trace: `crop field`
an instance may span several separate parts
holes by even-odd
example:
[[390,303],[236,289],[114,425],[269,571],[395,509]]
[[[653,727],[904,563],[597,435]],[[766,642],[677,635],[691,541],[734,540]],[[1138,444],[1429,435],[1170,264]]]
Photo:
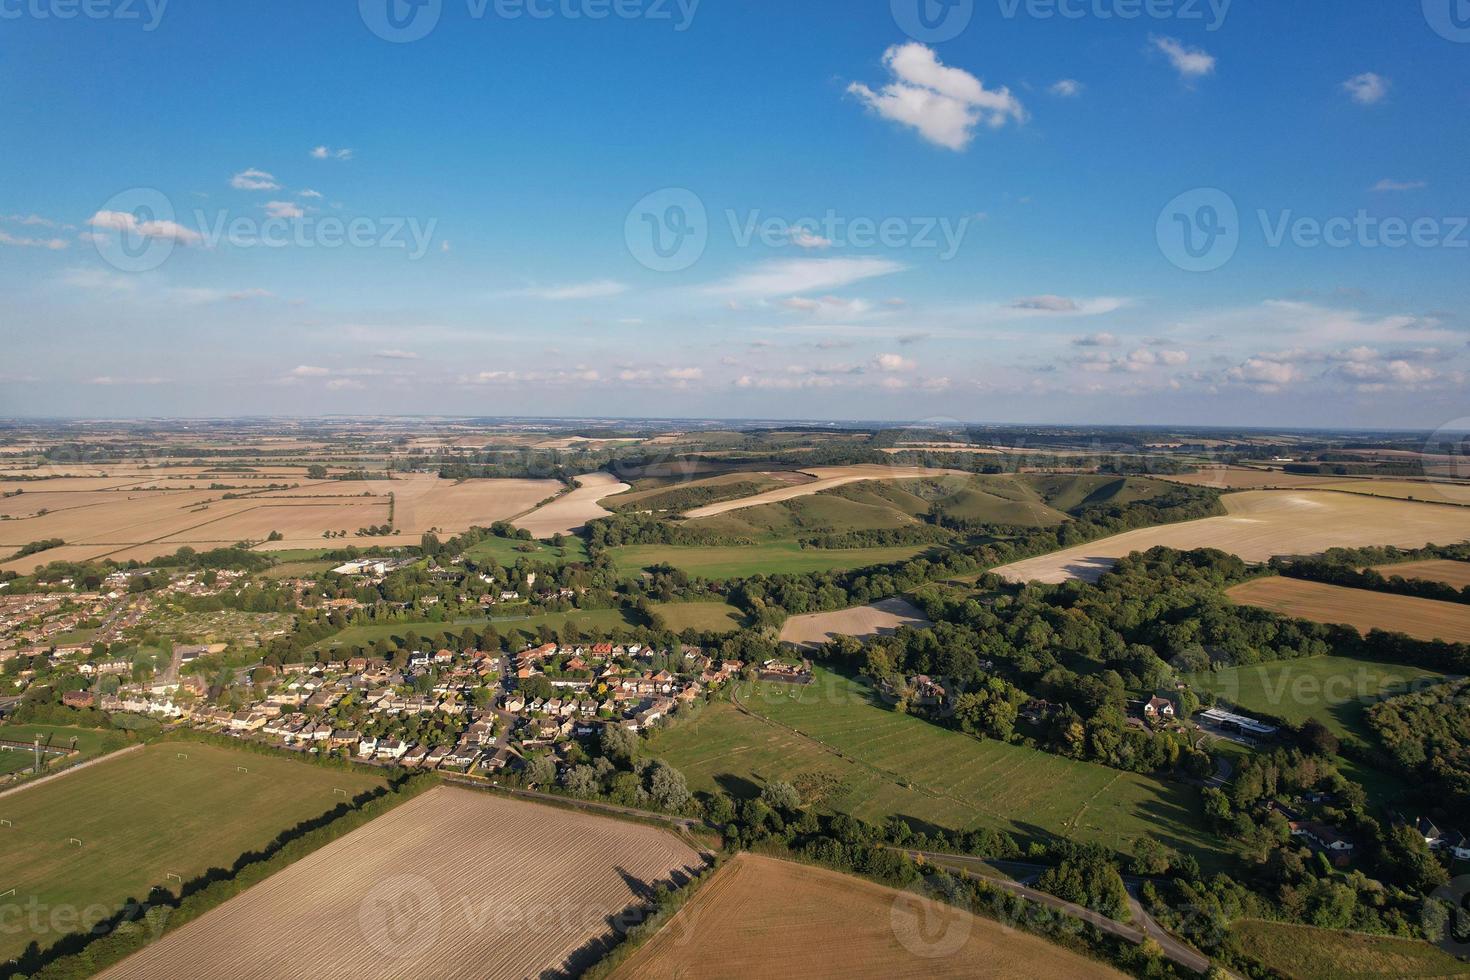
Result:
[[630,487],[609,473],[591,473],[577,478],[578,488],[513,521],[515,527],[530,531],[536,539],[550,539],[557,533],[570,534],[583,527],[590,521],[609,516],[610,512],[600,505],[600,500],[629,491]]
[[776,574],[847,570],[907,560],[923,553],[932,546],[912,545],[858,549],[803,549],[795,541],[774,541],[750,546],[707,546],[631,545],[608,550],[620,572],[626,575],[635,575],[654,565],[669,564],[692,575],[712,579],[724,579],[762,574]]
[[745,618],[741,610],[724,602],[683,602],[659,604],[652,607],[670,631],[681,632],[691,628],[701,632],[729,632],[740,628]]
[[952,829],[995,828],[1027,838],[1056,833],[1129,851],[1134,839],[1147,833],[1174,848],[1195,853],[1206,865],[1219,863],[1199,825],[1200,800],[1193,789],[992,740],[980,740],[886,708],[868,686],[819,668],[814,683],[805,687],[762,683],[741,686],[744,711],[730,702],[713,702],[697,720],[653,737],[649,752],[684,772],[693,791],[727,791],[738,797],[755,795],[768,780],[785,780],[799,787],[807,804],[879,822],[891,815]]
[[528,615],[508,615],[498,618],[473,618],[442,622],[371,624],[350,627],[316,645],[313,650],[328,650],[351,645],[369,646],[381,639],[403,638],[410,631],[426,642],[439,643],[446,637],[457,637],[468,626],[481,632],[492,625],[503,638],[519,634],[529,640],[534,639],[543,624],[557,629],[572,621],[583,630],[595,629],[610,630],[634,625],[622,608],[613,608]]
[[576,974],[612,934],[608,919],[646,900],[655,884],[684,879],[702,865],[695,850],[661,829],[440,786],[317,851],[101,974],[110,980],[228,974],[242,979],[294,976],[360,980],[379,977],[514,978]]
[[1384,576],[1391,578],[1396,576],[1411,580],[1418,579],[1441,582],[1459,589],[1470,587],[1470,562],[1450,560],[1428,560],[1377,566],[1375,570]]
[[921,611],[903,599],[888,599],[869,605],[845,610],[792,617],[784,624],[779,637],[780,641],[808,646],[820,646],[836,636],[868,637],[891,634],[903,626],[924,627],[931,625]]
[[[114,477],[106,480],[61,478],[15,485],[24,492],[2,503],[11,520],[0,520],[0,559],[33,540],[61,539],[66,546],[5,563],[0,569],[26,572],[51,561],[110,557],[116,560],[146,559],[173,552],[186,545],[200,550],[231,545],[242,540],[261,541],[276,531],[284,538],[261,546],[266,550],[289,551],[323,546],[325,532],[346,531],[346,537],[333,539],[337,547],[414,544],[430,529],[447,536],[525,513],[556,492],[560,484],[545,480],[481,480],[453,482],[427,474],[401,474],[390,480],[312,482],[305,479],[305,467],[277,473],[254,473],[247,481],[232,473],[182,479],[179,474],[143,480]],[[358,539],[356,529],[392,523],[396,534]],[[268,491],[267,482],[291,484],[293,489]],[[246,490],[208,489],[214,483]]]
[[952,907],[829,870],[742,852],[722,867],[664,927],[611,975],[616,980],[662,980],[674,977],[722,978],[835,976],[881,980],[894,977],[968,978],[977,976],[1021,980],[1037,977],[1101,978],[1123,976],[1113,969],[1035,937]]
[[692,519],[716,516],[749,507],[789,500],[852,483],[870,480],[890,480],[919,479],[951,475],[951,471],[902,466],[865,465],[813,468],[804,472],[815,478],[809,482],[783,487],[748,497],[713,504],[689,511],[686,516]]
[[1461,976],[1470,975],[1470,965],[1425,942],[1257,920],[1241,920],[1231,927],[1231,939],[1236,946],[1284,976],[1297,980],[1377,980]]
[[[241,853],[265,846],[282,831],[327,812],[343,800],[334,787],[354,796],[381,783],[370,776],[321,768],[293,760],[192,743],[161,743],[107,760],[55,780],[0,796],[0,842],[0,893],[15,888],[15,896],[0,901],[0,912],[10,903],[23,907],[34,901],[43,908],[87,910],[87,925],[110,914],[128,898],[143,899],[154,885],[177,887],[173,874],[190,881],[212,867],[229,866]],[[62,936],[45,932],[4,930],[0,935],[0,961],[16,956],[33,940],[44,948]]]
[[1370,736],[1363,719],[1367,708],[1378,701],[1444,680],[1442,675],[1405,665],[1336,657],[1316,657],[1235,667],[1189,675],[1185,679],[1198,690],[1209,691],[1236,704],[1247,711],[1279,716],[1296,725],[1314,717],[1340,737],[1354,737],[1366,741]]
[[547,543],[535,541],[522,541],[509,538],[489,537],[469,549],[466,555],[478,561],[494,560],[504,566],[512,566],[525,558],[538,563],[559,565],[589,561],[584,540],[576,537],[566,537],[563,548],[555,548]]
[[1365,634],[1374,628],[1406,634],[1419,639],[1470,643],[1470,605],[1382,593],[1281,577],[1257,579],[1230,590],[1228,596],[1238,603],[1263,608],[1286,615],[1323,623],[1349,625]]
[[1333,547],[1388,545],[1411,548],[1433,543],[1452,543],[1470,538],[1470,509],[1344,493],[1316,493],[1296,491],[1248,491],[1224,496],[1227,516],[1139,529],[999,568],[994,571],[1011,580],[1056,583],[1077,579],[1094,582],[1122,556],[1160,546],[1179,549],[1218,548],[1250,561],[1264,561],[1274,556],[1316,554]]
[[1278,470],[1270,470],[1245,467],[1217,466],[1200,468],[1198,472],[1187,474],[1162,474],[1157,479],[1188,485],[1230,490],[1301,489],[1340,484],[1347,482],[1342,477],[1306,474],[1293,474]]
[[[713,476],[679,482],[662,479],[637,481],[632,491],[619,497],[611,506],[616,511],[677,511],[687,506],[684,501],[698,499],[712,503],[747,497],[782,487],[810,482],[813,478],[801,472],[736,471]],[[640,483],[653,485],[640,487]]]

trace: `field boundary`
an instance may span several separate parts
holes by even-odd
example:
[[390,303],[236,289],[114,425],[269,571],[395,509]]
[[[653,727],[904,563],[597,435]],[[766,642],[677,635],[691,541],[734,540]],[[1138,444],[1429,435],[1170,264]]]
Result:
[[96,765],[146,748],[148,743],[138,743],[68,767],[33,780],[24,781],[15,786],[0,790],[1,798],[56,780]]

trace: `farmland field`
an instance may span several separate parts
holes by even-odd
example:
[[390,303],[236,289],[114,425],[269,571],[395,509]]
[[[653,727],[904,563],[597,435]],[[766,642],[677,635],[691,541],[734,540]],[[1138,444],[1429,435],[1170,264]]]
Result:
[[559,565],[570,563],[587,562],[589,559],[584,540],[574,537],[566,537],[563,548],[557,549],[549,544],[535,541],[528,542],[511,538],[489,537],[469,549],[466,553],[470,558],[483,562],[492,559],[504,566],[513,566],[524,558],[538,563]]
[[1078,978],[1122,977],[1115,970],[1038,938],[939,903],[829,870],[742,852],[721,868],[663,928],[612,974],[613,980],[661,980],[673,977],[720,978],[834,976],[880,980],[893,977],[984,977],[1021,979],[1042,976]]
[[[273,472],[121,475],[105,479],[58,478],[16,485],[25,492],[4,502],[5,512],[19,519],[0,521],[0,559],[28,542],[56,538],[66,542],[65,547],[5,563],[0,569],[26,572],[51,561],[111,557],[116,560],[145,559],[171,553],[186,545],[202,551],[244,540],[261,541],[275,531],[284,539],[263,545],[263,550],[290,551],[322,546],[325,531],[346,531],[335,547],[417,544],[423,533],[435,528],[445,536],[517,516],[558,491],[559,483],[545,480],[442,480],[431,474],[400,474],[389,480],[308,481],[304,466]],[[358,528],[392,523],[397,534],[360,539],[353,534]],[[270,483],[290,485],[290,489],[268,490]]]
[[503,638],[518,632],[532,639],[543,624],[557,629],[571,621],[581,628],[610,630],[634,625],[621,608],[539,614],[534,616],[510,615],[499,618],[476,618],[439,622],[372,624],[350,627],[316,645],[313,649],[327,650],[350,645],[371,645],[380,639],[401,638],[411,631],[425,641],[438,643],[446,635],[458,636],[467,626],[482,631],[492,625]]
[[570,534],[583,527],[590,521],[609,516],[610,512],[598,503],[603,499],[627,492],[631,488],[609,473],[591,473],[576,478],[577,488],[517,519],[513,523],[518,528],[530,531],[535,539],[550,539],[556,534]]
[[846,570],[906,560],[929,550],[927,545],[909,545],[860,549],[804,549],[794,541],[776,541],[747,546],[705,546],[633,545],[608,549],[619,570],[626,575],[634,575],[653,565],[670,564],[692,575],[713,579],[722,579],[762,574],[797,574],[809,572]]
[[226,975],[240,978],[313,977],[359,980],[382,977],[515,978],[575,973],[610,930],[607,919],[644,900],[654,884],[679,879],[702,866],[697,852],[664,830],[443,786],[430,791],[319,850],[100,975],[110,979]]
[[[0,796],[0,816],[14,824],[0,827],[0,891],[17,890],[9,901],[23,906],[34,900],[44,908],[89,909],[89,923],[110,914],[128,898],[145,898],[151,886],[168,884],[171,873],[190,881],[212,867],[226,867],[246,851],[265,846],[284,830],[325,813],[342,801],[333,788],[345,789],[354,796],[382,783],[360,773],[329,770],[293,760],[180,741],[153,745],[45,783]],[[0,961],[18,955],[31,940],[47,946],[61,935],[7,931],[0,935]]]
[[1219,548],[1249,561],[1264,561],[1274,556],[1316,554],[1333,547],[1361,547],[1379,545],[1420,548],[1426,544],[1456,542],[1470,538],[1470,509],[1353,494],[1294,491],[1249,491],[1223,496],[1227,516],[1139,529],[995,569],[997,573],[1013,581],[1061,582],[1073,579],[1095,581],[1121,557],[1158,546],[1180,549]]
[[878,822],[892,814],[952,829],[995,828],[1026,838],[1055,833],[1129,850],[1131,841],[1147,833],[1177,849],[1191,851],[1208,864],[1216,859],[1198,825],[1200,803],[1195,790],[1010,744],[974,738],[886,708],[868,686],[819,668],[814,683],[804,688],[778,684],[741,685],[741,698],[749,713],[728,702],[713,702],[697,720],[653,737],[649,752],[684,772],[693,791],[724,790],[738,796],[754,795],[768,780],[786,780],[798,786],[808,804]]
[[1421,561],[1375,566],[1375,570],[1387,578],[1400,577],[1410,580],[1417,579],[1441,582],[1456,588],[1464,589],[1470,586],[1470,562],[1450,560],[1427,560]]
[[845,610],[792,617],[784,624],[779,637],[780,641],[802,645],[820,646],[835,636],[842,635],[864,637],[889,634],[904,626],[923,627],[931,625],[921,611],[903,599],[889,599],[868,605]]
[[1234,588],[1227,593],[1233,601],[1316,622],[1351,626],[1365,634],[1375,628],[1409,635],[1419,639],[1470,643],[1470,605],[1403,596],[1281,577],[1257,579]]
[[662,619],[669,630],[680,632],[690,628],[703,632],[728,632],[739,628],[744,621],[744,614],[737,608],[722,602],[685,602],[654,605],[653,609]]
[[853,483],[868,480],[895,480],[943,477],[952,471],[902,466],[859,465],[842,467],[822,467],[804,471],[816,479],[810,482],[783,487],[740,499],[722,502],[691,510],[686,515],[691,519],[709,517],[759,505],[784,501]]
[[1443,680],[1443,676],[1411,666],[1337,657],[1316,657],[1235,667],[1189,675],[1185,678],[1196,689],[1213,693],[1236,704],[1247,711],[1279,716],[1296,725],[1315,717],[1340,737],[1350,736],[1365,740],[1370,736],[1363,722],[1363,714],[1374,702]]
[[1236,946],[1284,976],[1299,980],[1385,980],[1389,978],[1426,978],[1470,975],[1470,966],[1426,942],[1254,920],[1241,920],[1231,927],[1231,939]]

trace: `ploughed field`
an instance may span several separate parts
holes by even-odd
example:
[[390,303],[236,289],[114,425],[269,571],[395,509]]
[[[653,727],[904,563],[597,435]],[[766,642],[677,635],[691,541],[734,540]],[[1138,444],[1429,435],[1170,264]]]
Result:
[[920,610],[905,600],[896,598],[845,610],[792,617],[785,622],[779,636],[780,641],[806,646],[820,646],[837,636],[869,637],[890,634],[905,626],[920,628],[932,625]]
[[1234,602],[1267,609],[1281,614],[1322,623],[1349,625],[1366,634],[1374,629],[1406,634],[1419,639],[1452,642],[1470,642],[1470,605],[1404,596],[1281,577],[1257,579],[1234,588],[1227,593]]
[[283,831],[327,813],[345,800],[339,789],[354,797],[383,783],[368,775],[324,768],[289,759],[188,742],[168,742],[129,751],[74,772],[0,796],[0,845],[0,895],[14,889],[16,894],[0,899],[0,913],[37,907],[47,910],[42,916],[6,915],[4,920],[23,922],[27,928],[0,931],[0,962],[19,955],[34,941],[44,950],[67,933],[111,915],[129,899],[144,900],[154,885],[178,891],[180,877],[187,882],[213,867],[228,867],[244,852],[265,847]]
[[742,852],[721,868],[676,915],[612,974],[613,980],[663,980],[674,977],[740,980],[757,977],[941,978],[987,977],[1020,980],[1041,977],[1098,978],[1123,976],[1111,968],[1035,937],[954,907],[829,870]]
[[609,919],[647,901],[657,884],[684,880],[703,864],[693,849],[665,830],[456,788],[439,786],[306,857],[101,974],[108,979],[230,975],[237,980],[289,977],[344,978],[433,977],[440,980],[574,975],[597,958],[612,933]]
[[1333,547],[1395,546],[1409,548],[1470,538],[1470,507],[1456,507],[1354,494],[1301,491],[1249,491],[1222,497],[1228,515],[1135,530],[998,568],[994,571],[1012,581],[1058,583],[1075,579],[1094,582],[1123,556],[1161,546],[1184,550],[1214,548],[1233,553],[1248,561],[1264,561],[1274,556],[1316,554]]
[[1440,582],[1461,589],[1470,587],[1470,562],[1450,560],[1426,560],[1422,561],[1375,566],[1375,570],[1387,578],[1399,577],[1409,580],[1423,580]]

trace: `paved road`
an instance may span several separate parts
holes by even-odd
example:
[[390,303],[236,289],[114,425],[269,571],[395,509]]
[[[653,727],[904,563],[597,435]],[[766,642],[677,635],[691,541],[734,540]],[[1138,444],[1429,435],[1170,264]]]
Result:
[[[1193,972],[1206,973],[1211,965],[1209,959],[1171,935],[1144,910],[1136,895],[1142,884],[1141,879],[1130,879],[1125,882],[1129,895],[1129,905],[1133,920],[1137,925],[1119,922],[1102,914],[1030,887],[1029,882],[1033,882],[1046,870],[1045,866],[923,851],[908,850],[909,856],[923,859],[926,863],[959,871],[982,880],[987,884],[1039,903],[1091,924],[1103,931],[1135,944],[1141,944],[1146,937],[1157,941],[1168,958]],[[998,871],[1021,880],[1002,878],[988,872]]]

